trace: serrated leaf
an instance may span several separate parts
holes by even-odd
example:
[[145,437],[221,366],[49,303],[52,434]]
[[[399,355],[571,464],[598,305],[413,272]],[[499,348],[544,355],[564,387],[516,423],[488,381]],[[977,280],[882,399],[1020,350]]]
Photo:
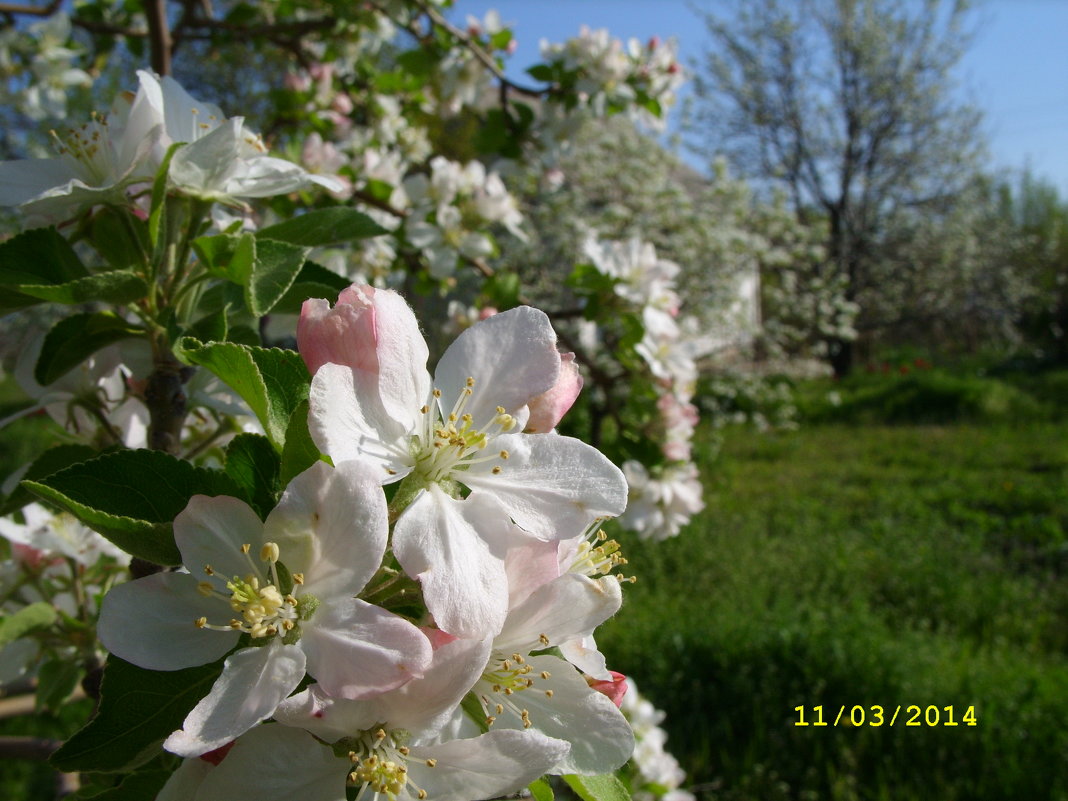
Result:
[[231,342],[204,344],[187,336],[176,342],[175,351],[179,358],[207,368],[238,393],[256,415],[276,450],[281,451],[285,441],[285,433],[294,409],[308,396],[310,377],[302,359],[297,352],[242,345]]
[[146,762],[159,752],[162,741],[181,726],[187,714],[210,690],[221,669],[221,661],[208,665],[166,672],[144,670],[111,655],[108,659],[103,676],[100,705],[96,715],[55,752],[49,762],[60,771],[118,772],[131,770]]
[[43,386],[49,385],[97,351],[120,340],[143,335],[143,330],[130,324],[111,311],[74,314],[58,322],[46,335],[34,372],[34,379]]
[[7,285],[30,284],[61,284],[87,276],[89,273],[67,240],[54,228],[39,228],[29,230],[0,243],[0,284]]
[[351,281],[314,262],[305,262],[292,285],[281,300],[275,305],[274,312],[285,314],[299,314],[304,301],[310,298],[324,298],[332,300],[343,290],[350,285]]
[[66,304],[76,304],[96,301],[115,304],[125,304],[141,299],[147,295],[148,288],[143,278],[131,272],[123,270],[115,270],[88,276],[62,284],[53,285],[43,284],[28,284],[18,285],[17,291],[32,298],[44,301]]
[[109,265],[117,269],[122,269],[144,263],[150,246],[147,222],[124,210],[110,207],[102,207],[93,216],[91,223],[91,239],[93,246]]
[[554,801],[554,794],[551,785],[544,778],[540,778],[529,784],[528,788],[534,800],[535,801]]
[[163,565],[177,565],[182,559],[173,538],[172,522],[195,494],[241,496],[240,489],[226,473],[199,467],[160,451],[142,450],[123,450],[105,454],[35,481],[24,480],[22,484],[35,494],[69,511],[84,523],[132,555]]
[[43,601],[30,604],[17,611],[0,619],[0,647],[16,640],[37,629],[49,626],[55,621],[57,614],[53,606],[49,603]]
[[575,775],[562,775],[563,780],[584,801],[630,801],[630,796],[626,788],[614,774],[604,774],[595,776]]
[[[33,461],[22,476],[22,479],[37,480],[77,463],[91,459],[99,455],[98,451],[88,445],[74,444],[61,444],[45,451]],[[19,486],[6,498],[0,508],[0,517],[11,514],[34,500],[34,496],[23,487]]]
[[39,299],[23,293],[17,288],[21,285],[54,285],[63,284],[87,276],[88,272],[66,239],[53,228],[40,228],[27,231],[0,243],[0,314],[37,304]]
[[324,246],[377,236],[389,232],[367,215],[352,208],[337,206],[314,210],[260,230],[256,233],[257,239],[270,239],[308,247]]
[[226,453],[225,471],[244,492],[244,497],[248,499],[263,519],[274,506],[279,489],[280,456],[266,437],[257,434],[243,433],[234,438],[227,446]]
[[308,403],[305,399],[292,413],[286,433],[285,445],[282,452],[279,479],[282,486],[286,486],[293,478],[309,468],[321,459],[321,453],[311,438],[308,427]]
[[253,266],[246,288],[246,303],[250,311],[259,318],[271,311],[293,284],[306,260],[310,248],[281,241],[260,237],[254,239],[255,245]]

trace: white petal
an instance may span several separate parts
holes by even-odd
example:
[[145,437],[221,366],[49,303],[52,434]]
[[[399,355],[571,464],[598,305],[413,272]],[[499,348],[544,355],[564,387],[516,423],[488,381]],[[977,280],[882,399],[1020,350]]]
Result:
[[61,158],[48,158],[5,161],[0,162],[0,206],[16,206],[27,202],[43,194],[48,190],[65,185],[74,178],[79,177],[76,165],[72,160]]
[[[604,774],[613,772],[627,761],[634,749],[634,738],[630,725],[614,703],[605,695],[593,689],[571,665],[553,656],[531,656],[526,662],[533,668],[532,675],[548,672],[549,679],[537,679],[534,686],[512,697],[517,705],[527,709],[533,728],[544,735],[569,741],[571,750],[551,769],[552,773]],[[493,725],[524,728],[520,717],[506,710]],[[547,690],[552,690],[552,697],[545,695]]]
[[194,621],[203,616],[211,622],[225,624],[233,615],[227,603],[215,597],[206,598],[197,591],[198,580],[189,574],[163,572],[115,586],[104,597],[97,628],[99,638],[108,650],[126,661],[150,670],[175,670],[210,663],[220,658],[238,643],[239,633],[232,631],[217,631],[197,628]]
[[[244,576],[252,572],[262,573],[259,553],[263,543],[263,524],[255,512],[243,501],[229,496],[210,497],[196,494],[174,521],[174,537],[185,564],[195,578],[202,579],[205,566],[209,565],[224,580],[234,576]],[[243,554],[241,548],[246,544],[250,546],[248,556]]]
[[335,469],[320,461],[295,478],[287,487],[279,503],[264,522],[264,539],[278,543],[282,560],[290,571],[304,573],[304,592],[310,592],[321,600],[337,596],[356,596],[379,568],[385,550],[388,531],[388,516],[385,497],[373,468],[361,461],[341,462]]
[[[473,739],[454,740],[434,746],[413,747],[408,765],[410,777],[416,785],[427,791],[428,797],[434,801],[466,801],[503,796],[517,791],[545,773],[563,758],[568,748],[567,743],[542,736],[536,732],[499,730],[489,732]],[[434,767],[426,766],[426,759],[434,759]]]
[[227,121],[202,137],[183,146],[174,153],[170,164],[168,176],[171,184],[186,193],[208,199],[226,194],[226,183],[239,162],[239,138],[242,120],[236,117]]
[[208,774],[216,767],[208,761],[194,758],[185,760],[169,778],[164,786],[156,797],[155,801],[188,801],[196,797],[199,788]]
[[543,634],[553,646],[573,638],[585,636],[618,611],[622,603],[622,594],[619,581],[611,575],[596,580],[577,574],[565,574],[534,591],[521,605],[510,611],[503,630],[494,643],[495,649],[508,653],[515,651],[524,653],[546,645],[538,643]]
[[473,394],[465,409],[472,417],[476,428],[482,428],[496,416],[496,407],[501,406],[513,413],[555,385],[560,367],[560,356],[556,348],[556,335],[546,315],[541,311],[528,307],[518,307],[482,320],[460,334],[443,355],[436,368],[434,386],[442,391],[443,402],[450,406],[461,394],[469,377],[475,378]]
[[425,601],[439,628],[455,636],[479,639],[499,633],[506,614],[508,591],[502,556],[494,553],[465,516],[465,502],[451,498],[436,484],[419,495],[403,513],[395,526],[393,537],[394,554],[406,573],[421,582]]
[[235,197],[260,198],[289,193],[307,187],[311,182],[311,177],[301,166],[282,159],[266,156],[246,160],[241,163],[225,184],[225,194]]
[[171,734],[163,744],[167,750],[185,757],[197,756],[225,745],[273,714],[279,703],[288,696],[305,675],[305,657],[300,648],[276,642],[262,647],[244,648],[227,658],[222,672],[207,696],[198,703],[185,719],[182,729]]
[[392,291],[376,290],[373,297],[375,313],[375,335],[379,366],[378,389],[382,404],[407,432],[421,423],[420,407],[428,400],[430,392],[430,378],[426,365],[429,355],[427,344],[420,331],[416,317],[402,296]]
[[[574,536],[597,518],[619,516],[627,505],[627,484],[622,472],[596,449],[576,439],[550,432],[542,434],[512,434],[496,437],[493,445],[509,452],[507,462],[490,462],[475,465],[461,478],[472,489],[494,494],[519,526],[541,539],[560,539]],[[496,463],[504,467],[498,475],[489,472]]]
[[426,636],[410,622],[381,608],[355,598],[341,598],[320,606],[302,629],[300,645],[308,657],[308,671],[328,693],[347,699],[360,699],[392,690],[422,675],[431,661],[432,649]]
[[335,465],[341,462],[356,459],[367,461],[380,470],[381,483],[388,483],[410,472],[410,456],[408,452],[408,430],[390,415],[379,398],[376,376],[365,371],[351,369],[345,366],[328,363],[321,366],[313,376],[309,397],[309,430],[313,440],[322,452],[330,456]]
[[346,801],[347,761],[334,755],[331,749],[322,745],[304,731],[277,725],[259,726],[237,740],[223,761],[205,777],[195,801],[231,801],[248,798],[265,801]]

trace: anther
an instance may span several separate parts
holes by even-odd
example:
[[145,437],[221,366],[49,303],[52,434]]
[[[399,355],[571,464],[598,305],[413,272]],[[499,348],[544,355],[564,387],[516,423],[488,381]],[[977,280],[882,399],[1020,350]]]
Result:
[[293,573],[292,576],[294,583],[298,585],[303,585],[304,581],[304,577],[303,573]]
[[549,646],[550,642],[549,638],[543,633],[539,635],[539,640],[543,646]]
[[541,678],[546,680],[550,678],[551,674],[549,671],[543,671],[539,674]]
[[245,543],[241,545],[241,550],[243,554],[248,554],[250,551],[251,547],[249,543]]
[[426,758],[426,765],[431,768],[436,767],[437,762],[436,761],[436,760],[432,758],[428,758],[427,760]]
[[199,582],[197,586],[197,590],[199,594],[205,597],[210,597],[214,593],[214,589],[213,585],[205,581],[203,582]]
[[207,624],[207,620],[206,617],[200,617],[193,622],[197,628],[205,628]]
[[274,563],[278,561],[280,556],[279,546],[273,542],[268,542],[263,545],[260,552],[260,557],[262,561],[267,562]]

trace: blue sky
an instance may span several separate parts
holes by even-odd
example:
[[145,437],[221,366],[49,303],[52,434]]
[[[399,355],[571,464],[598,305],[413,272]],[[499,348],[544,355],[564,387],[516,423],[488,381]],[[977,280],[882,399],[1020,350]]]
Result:
[[[1063,197],[1068,197],[1068,0],[980,0],[974,18],[979,31],[956,76],[962,86],[962,98],[976,103],[985,113],[993,167],[1015,170],[1027,167],[1057,185]],[[509,72],[520,76],[524,68],[539,60],[538,43],[543,38],[558,42],[576,34],[583,23],[595,28],[607,28],[617,37],[676,36],[684,65],[699,56],[707,42],[702,21],[691,9],[687,0],[456,0],[453,17],[462,19],[467,13],[480,17],[490,8],[496,8],[505,22],[512,23],[519,46],[509,65]]]

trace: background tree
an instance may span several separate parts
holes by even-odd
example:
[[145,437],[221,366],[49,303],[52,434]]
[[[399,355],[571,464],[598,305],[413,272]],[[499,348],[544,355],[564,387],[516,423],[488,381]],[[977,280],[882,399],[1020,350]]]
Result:
[[[705,13],[710,38],[703,73],[697,77],[697,92],[701,103],[697,133],[706,151],[727,153],[743,173],[786,188],[797,215],[826,217],[828,270],[843,275],[851,301],[879,282],[886,265],[880,253],[881,239],[897,214],[950,203],[970,178],[983,147],[979,111],[955,98],[953,71],[969,43],[967,1],[906,3],[901,0],[760,0],[732,6],[732,14]],[[847,373],[853,363],[853,346],[845,339],[828,342],[837,373]]]

